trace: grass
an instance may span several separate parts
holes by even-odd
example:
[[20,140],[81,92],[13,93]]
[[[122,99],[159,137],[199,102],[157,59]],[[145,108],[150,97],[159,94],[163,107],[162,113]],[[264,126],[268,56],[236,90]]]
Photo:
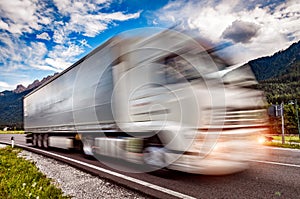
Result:
[[[298,135],[285,135],[285,144],[282,144],[282,136],[280,135],[265,135],[266,138],[263,144],[266,146],[280,147],[285,148],[300,149],[300,140]],[[270,140],[267,139],[269,138]],[[273,138],[273,142],[272,140]]]
[[[285,142],[295,142],[300,143],[300,140],[298,135],[285,135]],[[275,135],[277,136],[272,136],[273,139],[276,140],[282,141],[282,136],[280,135]]]
[[64,196],[62,191],[54,186],[48,178],[38,170],[38,169],[33,163],[26,160],[17,156],[21,149],[12,148],[8,146],[0,149],[0,198],[10,199],[19,198],[30,198],[35,199],[50,198],[63,199],[71,197]]
[[286,148],[300,149],[300,144],[296,144],[299,143],[300,143],[300,141],[298,135],[285,135],[285,144],[282,144],[282,136],[280,135],[274,135],[272,136],[266,136],[273,138],[273,140],[277,141],[278,142],[270,141],[266,141],[265,140],[264,145],[269,146],[279,147]]
[[0,130],[0,134],[24,134],[24,131],[22,130],[8,131],[6,131]]
[[264,145],[269,146],[278,147],[287,148],[300,149],[300,145],[295,144],[291,144],[285,143],[285,144],[273,142],[265,142]]

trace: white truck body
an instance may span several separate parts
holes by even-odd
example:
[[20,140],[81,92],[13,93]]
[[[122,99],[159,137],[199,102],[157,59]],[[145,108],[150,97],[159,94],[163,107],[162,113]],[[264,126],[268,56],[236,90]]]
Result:
[[194,40],[181,33],[169,30],[154,35],[145,37],[139,36],[126,38],[118,37],[109,40],[66,70],[26,96],[24,100],[24,115],[25,131],[32,134],[32,142],[36,145],[43,147],[49,147],[49,138],[53,137],[50,146],[56,146],[54,141],[59,136],[64,136],[68,138],[68,143],[61,149],[70,144],[70,135],[75,140],[81,141],[83,150],[86,154],[93,155],[97,154],[125,159],[137,163],[145,163],[152,166],[169,168],[193,173],[212,174],[222,174],[236,172],[247,168],[249,161],[256,157],[253,151],[259,147],[256,143],[255,135],[268,131],[262,93],[251,87],[256,84],[255,78],[247,65],[239,67],[226,67],[218,60],[217,56],[209,54]]

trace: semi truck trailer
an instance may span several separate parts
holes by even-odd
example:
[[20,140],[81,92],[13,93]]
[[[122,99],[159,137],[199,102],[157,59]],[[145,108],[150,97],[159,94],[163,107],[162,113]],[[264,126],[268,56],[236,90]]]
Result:
[[240,171],[245,169],[249,166],[249,162],[257,157],[256,149],[260,148],[256,141],[256,136],[268,132],[268,126],[263,93],[256,88],[257,82],[248,64],[230,66],[217,55],[216,51],[202,45],[201,41],[174,30],[165,30],[150,34],[136,34],[118,35],[108,40],[81,59],[24,97],[24,125],[27,136],[27,142],[41,148],[56,147],[66,149],[76,148],[81,150],[87,155],[97,155],[118,158],[141,165],[145,165],[155,168],[165,168],[192,173],[209,174],[226,174]]

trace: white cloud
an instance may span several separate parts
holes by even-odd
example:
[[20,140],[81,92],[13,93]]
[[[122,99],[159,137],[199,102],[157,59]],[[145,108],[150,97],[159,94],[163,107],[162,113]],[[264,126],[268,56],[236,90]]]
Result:
[[83,46],[90,48],[92,48],[88,43],[86,39],[82,39],[84,40],[80,40],[79,43]]
[[[48,71],[61,72],[62,70],[56,67],[54,67],[47,65],[35,64],[30,65],[36,69]],[[47,63],[46,59],[45,62]]]
[[107,29],[109,24],[110,24],[114,21],[124,21],[137,18],[140,16],[140,12],[132,13],[117,12],[107,13],[101,12],[101,8],[102,9],[110,5],[111,1],[105,1],[103,0],[92,3],[90,1],[74,0],[71,1],[67,0],[53,0],[56,6],[61,14],[70,18],[70,20],[66,22],[63,28],[61,27],[60,31],[54,32],[55,43],[61,43],[66,39],[63,39],[73,32],[78,32],[85,36],[89,37],[93,37],[97,35]]
[[[167,5],[158,12],[158,16],[161,21],[162,22],[171,26],[180,23],[183,28],[197,29],[200,33],[202,37],[209,38],[212,42],[217,42],[221,36],[224,30],[234,21],[235,21],[235,17],[228,11],[228,7],[226,1],[224,1],[217,5],[215,5],[213,1],[190,1],[186,2],[177,0],[179,1],[174,1]],[[233,4],[230,6],[234,6],[237,3],[230,2]],[[169,24],[170,20],[173,23]]]
[[[200,36],[216,44],[220,42],[233,41],[235,45],[225,50],[227,54],[232,54],[232,59],[236,62],[245,62],[255,58],[272,54],[279,50],[286,48],[292,43],[300,40],[300,31],[299,27],[300,21],[300,2],[295,0],[278,3],[269,4],[263,0],[259,4],[254,1],[233,0],[229,1],[224,0],[222,1],[217,0],[211,1],[182,1],[179,0],[171,2],[157,12],[157,16],[160,23],[169,26],[180,23],[181,28],[186,29],[197,30]],[[251,34],[247,36],[241,33]]]
[[[87,43],[86,37],[95,37],[113,25],[117,25],[118,22],[134,19],[140,17],[140,12],[131,13],[118,11],[113,11],[109,12],[109,7],[111,4],[111,0],[53,0],[53,4],[49,4],[49,1],[37,0],[10,0],[6,1],[1,1],[0,6],[0,75],[0,81],[5,82],[3,74],[11,75],[10,79],[18,73],[26,73],[33,70],[35,73],[44,74],[48,71],[61,71],[77,61],[87,48],[93,48]],[[34,35],[37,40],[32,40]],[[48,41],[54,42],[52,45]],[[18,82],[15,78],[13,82]]]
[[77,56],[81,55],[84,51],[84,46],[82,45],[78,45],[73,42],[68,42],[67,44],[63,45],[58,45],[53,48],[48,54],[48,58],[45,59],[45,63],[50,66],[57,69],[58,70],[63,71],[61,70],[65,69],[70,66],[78,60]]
[[99,11],[102,8],[108,7],[110,5],[111,1],[109,0],[101,0],[90,2],[92,1],[84,0],[54,0],[54,3],[58,9],[61,14],[66,15],[70,15],[73,13],[78,13],[85,14],[90,13],[95,11]]
[[45,64],[44,59],[48,53],[48,50],[46,46],[43,42],[31,42],[27,44],[18,38],[15,37],[4,32],[0,37],[0,41],[3,43],[4,47],[0,49],[0,63],[3,63],[3,65],[0,69],[1,73],[6,72],[10,72],[14,75],[14,71],[21,70],[29,70],[32,68],[41,69],[43,70],[58,71],[54,68],[44,67]]
[[31,42],[30,44],[31,48],[30,49],[32,50],[31,54],[34,55],[30,57],[30,58],[34,56],[37,57],[39,57],[43,59],[43,57],[47,54],[48,50],[45,44],[46,43],[40,42]]
[[140,12],[135,13],[131,14],[125,14],[121,12],[115,12],[113,13],[104,14],[98,15],[97,14],[96,19],[103,20],[107,22],[111,22],[112,20],[123,21],[127,20],[132,19],[138,18],[140,16]]
[[13,86],[8,84],[8,83],[1,81],[0,82],[0,90],[4,90],[13,88]]
[[23,59],[24,54],[25,55],[27,56],[27,52],[24,52],[25,48],[27,48],[27,46],[19,39],[12,36],[7,33],[2,33],[4,34],[0,34],[0,40],[2,44],[0,50],[0,63],[2,63],[5,68],[4,70],[14,70],[22,67],[20,63]]
[[63,44],[67,38],[67,37],[64,32],[63,29],[59,29],[61,30],[54,30],[54,33],[53,38],[54,42],[59,44]]
[[68,59],[72,57],[76,57],[75,56],[79,55],[84,52],[84,49],[81,47],[73,43],[70,43],[66,45],[59,45],[55,46],[53,50],[50,52],[49,52],[48,56],[51,57],[55,58],[58,57],[66,57],[64,58]]
[[15,81],[16,83],[11,84],[4,81],[0,81],[0,92],[7,90],[14,90],[17,86],[18,85],[22,84],[22,85],[26,87],[34,81],[27,76],[22,76],[22,77],[18,79]]
[[7,30],[9,30],[9,28],[8,24],[0,19],[0,29]]
[[44,12],[39,12],[39,10],[43,10],[47,14],[46,8],[41,7],[42,3],[36,0],[15,0],[11,1],[1,1],[0,8],[1,17],[5,18],[7,21],[0,20],[0,27],[5,30],[11,33],[16,34],[22,34],[25,32],[31,33],[35,30],[40,30],[42,27],[42,25],[46,25],[50,23],[49,17],[42,14]]
[[89,37],[93,37],[100,33],[108,28],[107,25],[107,23],[101,20],[97,19],[100,16],[92,15],[85,15],[85,16],[78,14],[73,14],[71,17],[70,22],[67,24],[66,28],[69,30],[75,30],[81,33],[85,36]]
[[125,14],[121,12],[117,12],[113,13],[100,13],[96,15],[84,15],[86,16],[76,14],[72,15],[71,20],[69,26],[83,33],[83,35],[89,37],[93,37],[97,35],[108,28],[108,25],[114,21],[125,21],[131,19],[135,19],[139,17],[140,16],[140,12],[135,13],[131,14]]
[[72,2],[68,0],[54,0],[54,2],[60,13],[67,13],[71,6]]
[[232,40],[233,41],[236,43],[240,43],[238,42],[245,43],[249,43],[252,38],[256,36],[260,28],[259,25],[258,25],[254,23],[241,21],[239,20],[237,20],[233,22],[231,26],[227,27],[224,31],[222,35],[223,38]]
[[47,64],[53,67],[52,69],[54,68],[58,69],[55,71],[59,72],[68,67],[71,66],[72,63],[70,62],[66,62],[64,59],[60,58],[52,59],[54,58],[46,58],[45,61]]
[[51,39],[48,33],[46,32],[44,32],[36,36],[37,39],[42,39],[50,41],[49,40]]

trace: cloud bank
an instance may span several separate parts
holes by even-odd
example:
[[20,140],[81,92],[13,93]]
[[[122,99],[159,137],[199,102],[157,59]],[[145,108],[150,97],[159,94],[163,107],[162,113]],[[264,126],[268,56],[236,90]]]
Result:
[[294,42],[299,41],[300,37],[300,31],[299,27],[300,21],[300,2],[295,0],[279,1],[266,1],[260,0],[256,1],[236,0],[210,0],[196,1],[198,0],[186,1],[176,0],[170,2],[158,11],[156,15],[155,23],[162,23],[171,26],[175,24],[180,24],[181,29],[197,31],[200,36],[210,41],[216,45],[223,42],[230,42],[234,45],[226,49],[226,53],[235,63],[243,63],[255,58],[273,54],[277,51],[286,48]]
[[[296,0],[254,0],[171,0],[156,10],[130,9],[129,3],[122,5],[123,1],[105,0],[54,0],[50,1],[38,0],[10,0],[0,2],[0,91],[25,82],[30,83],[33,79],[45,77],[51,72],[57,72],[61,71],[69,66],[94,47],[95,43],[91,44],[103,33],[111,28],[132,20],[141,26],[149,26],[171,27],[175,25],[184,30],[191,30],[215,45],[226,43],[233,44],[221,51],[223,55],[231,59],[233,63],[243,63],[259,57],[270,55],[289,46],[300,39],[300,2]],[[116,2],[121,3],[121,6],[115,6]],[[151,24],[146,24],[143,20],[147,21]],[[141,19],[142,14],[146,19]],[[153,0],[153,4],[158,3]]]
[[112,26],[117,26],[119,22],[140,18],[140,12],[129,13],[126,11],[116,11],[108,10],[112,2],[109,0],[53,0],[53,2],[41,0],[10,0],[10,1],[0,1],[0,73],[2,73],[0,91],[6,89],[9,85],[22,83],[14,83],[6,81],[5,76],[13,75],[17,71],[41,71],[39,70],[57,72],[61,71],[69,66],[77,60],[79,55],[82,55],[90,50],[91,46],[89,45],[84,37],[89,38],[95,37]]
[[260,28],[257,24],[249,22],[245,22],[237,20],[233,22],[232,25],[227,27],[222,34],[222,38],[227,39],[229,39],[236,43],[249,43],[251,39],[257,36]]

